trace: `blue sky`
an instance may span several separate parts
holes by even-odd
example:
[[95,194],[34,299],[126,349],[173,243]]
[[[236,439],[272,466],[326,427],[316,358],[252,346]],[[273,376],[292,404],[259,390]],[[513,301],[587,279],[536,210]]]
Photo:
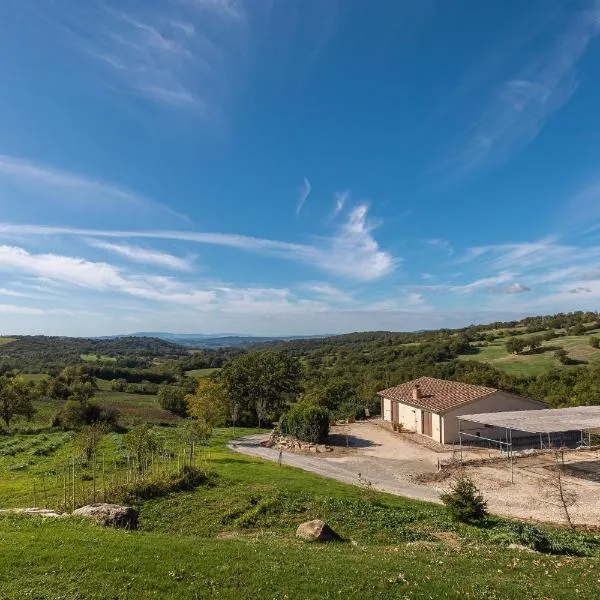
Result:
[[404,330],[452,326],[561,311],[598,308],[600,284],[600,1],[548,0],[542,3],[421,0],[368,1],[348,0],[89,0],[6,0],[0,6],[0,333],[98,335],[147,330],[265,334],[316,334],[372,329]]

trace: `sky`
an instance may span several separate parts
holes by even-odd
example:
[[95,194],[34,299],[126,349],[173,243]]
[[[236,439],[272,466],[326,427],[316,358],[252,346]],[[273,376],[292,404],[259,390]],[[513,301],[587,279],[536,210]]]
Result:
[[144,331],[300,335],[370,330],[413,330],[457,326],[566,311],[599,309],[600,288],[600,1],[346,0],[2,0],[0,14],[0,334],[109,335]]

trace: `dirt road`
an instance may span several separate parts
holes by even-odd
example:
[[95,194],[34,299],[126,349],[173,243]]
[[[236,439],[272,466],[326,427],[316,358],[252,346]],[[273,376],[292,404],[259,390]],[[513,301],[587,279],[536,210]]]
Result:
[[[366,423],[353,427],[351,445],[355,448],[351,454],[340,457],[310,456],[282,451],[282,463],[350,484],[359,485],[359,474],[363,481],[369,481],[374,489],[415,499],[439,503],[439,494],[434,488],[415,484],[402,474],[413,470],[417,462],[419,471],[435,469],[435,465],[427,461],[407,443],[393,445],[387,437],[393,438],[388,432],[371,424]],[[259,444],[267,436],[260,434],[231,441],[228,446],[235,451],[273,461],[279,461],[279,450],[264,447]],[[385,439],[385,444],[378,441],[382,435]]]

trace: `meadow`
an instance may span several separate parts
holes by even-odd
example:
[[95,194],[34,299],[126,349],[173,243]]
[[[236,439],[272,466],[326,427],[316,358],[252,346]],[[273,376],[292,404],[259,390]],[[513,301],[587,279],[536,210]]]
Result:
[[[556,531],[551,534],[573,546],[576,557],[510,551],[503,521],[497,520],[484,529],[453,523],[442,506],[413,501],[343,484],[292,468],[232,453],[226,446],[226,440],[251,431],[219,429],[203,452],[204,465],[213,474],[209,485],[140,503],[140,529],[135,532],[115,531],[74,519],[56,520],[9,515],[0,516],[0,598],[131,599],[152,597],[209,598],[402,598],[495,599],[597,598],[599,538],[593,535]],[[313,518],[324,518],[346,541],[325,545],[297,541],[294,535],[298,523]],[[50,455],[37,459],[32,471],[19,473],[23,481],[72,453],[71,440],[66,438]],[[103,442],[105,450],[118,447],[118,434],[112,434]],[[0,467],[2,475],[0,502],[4,506],[7,496],[4,466]],[[163,428],[160,434],[175,440],[175,428]]]
[[[478,343],[472,344],[477,348],[477,352],[473,354],[466,354],[459,356],[463,360],[472,360],[484,362],[508,374],[521,377],[536,376],[555,367],[568,368],[572,365],[562,365],[554,357],[554,353],[557,349],[561,348],[567,351],[570,359],[574,361],[574,365],[588,363],[592,365],[600,365],[600,349],[593,348],[589,343],[590,335],[595,335],[600,330],[595,330],[587,335],[575,335],[559,337],[543,342],[539,351],[533,353],[511,354],[506,350],[505,345],[509,338],[505,336],[485,345]],[[529,338],[533,334],[523,334],[514,337]]]

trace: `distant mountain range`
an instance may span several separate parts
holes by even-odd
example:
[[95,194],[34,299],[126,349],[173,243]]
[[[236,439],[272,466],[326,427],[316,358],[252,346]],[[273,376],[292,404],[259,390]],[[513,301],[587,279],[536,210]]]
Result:
[[220,333],[208,334],[196,333],[184,334],[165,332],[138,332],[124,335],[123,337],[144,337],[157,338],[187,346],[199,348],[216,348],[236,346],[248,346],[273,341],[283,341],[295,339],[310,339],[328,337],[327,333],[323,335],[301,336],[251,336],[233,333]]

